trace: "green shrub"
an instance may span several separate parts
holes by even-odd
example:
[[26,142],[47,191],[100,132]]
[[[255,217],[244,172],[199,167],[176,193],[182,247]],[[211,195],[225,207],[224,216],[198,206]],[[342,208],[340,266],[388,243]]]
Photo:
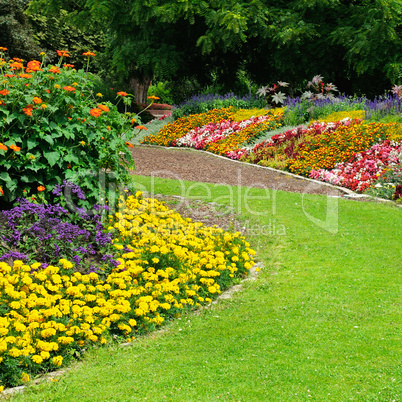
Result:
[[[80,186],[88,197],[79,207],[88,207],[98,201],[100,189],[100,176],[108,192],[109,181],[117,185],[128,182],[130,177],[127,168],[134,168],[134,162],[129,148],[131,140],[137,130],[133,128],[133,124],[138,122],[138,118],[130,113],[120,113],[115,105],[109,102],[102,102],[102,94],[92,92],[96,78],[82,70],[76,71],[71,64],[61,64],[68,53],[60,50],[60,60],[57,66],[44,66],[44,53],[42,62],[30,61],[25,68],[21,60],[4,60],[6,48],[0,48],[0,70],[4,79],[0,83],[0,128],[1,132],[0,155],[0,186],[4,201],[9,205],[17,198],[40,192],[46,200],[51,201],[51,191],[54,186],[68,180]],[[120,91],[116,98],[126,106],[131,104],[130,95]],[[94,53],[86,52],[87,67]]]

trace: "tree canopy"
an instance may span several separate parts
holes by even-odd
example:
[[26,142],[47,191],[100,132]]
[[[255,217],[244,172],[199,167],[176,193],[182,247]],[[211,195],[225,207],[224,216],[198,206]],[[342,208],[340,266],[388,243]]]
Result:
[[239,71],[243,70],[258,83],[265,84],[281,79],[291,82],[294,86],[318,73],[337,84],[341,91],[352,92],[381,93],[400,77],[402,69],[402,0],[250,0],[246,1],[224,0],[113,0],[32,0],[30,10],[45,10],[50,15],[65,10],[67,18],[77,26],[85,26],[90,21],[106,34],[105,38],[108,69],[123,76],[128,80],[147,81],[154,77],[176,81],[192,78],[205,85],[215,80],[220,81],[225,89],[230,89]]

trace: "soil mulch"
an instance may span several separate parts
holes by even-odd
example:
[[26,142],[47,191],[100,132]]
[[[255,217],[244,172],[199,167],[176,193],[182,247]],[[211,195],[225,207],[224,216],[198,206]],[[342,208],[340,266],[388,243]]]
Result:
[[342,197],[351,192],[347,190],[342,190],[320,183],[293,176],[256,165],[242,163],[226,158],[218,157],[205,152],[182,148],[165,148],[140,145],[133,147],[132,151],[137,169],[131,172],[135,175],[140,175],[191,181],[223,184],[233,186],[242,186],[272,189],[300,193],[319,194]]

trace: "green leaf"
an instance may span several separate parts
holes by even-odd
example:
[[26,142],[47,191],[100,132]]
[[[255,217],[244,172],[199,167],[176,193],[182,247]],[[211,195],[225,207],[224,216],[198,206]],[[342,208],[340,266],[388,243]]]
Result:
[[54,140],[52,136],[50,135],[46,135],[42,138],[46,141],[51,145],[54,145]]
[[61,155],[59,152],[55,151],[51,152],[43,152],[43,155],[47,160],[51,167],[55,165],[59,159],[60,159]]
[[1,179],[6,182],[12,181],[11,180],[11,179],[8,173],[6,172],[1,172],[0,175],[0,179]]
[[34,140],[35,139],[28,138],[27,141],[27,149],[28,151],[34,148],[39,144],[38,141]]

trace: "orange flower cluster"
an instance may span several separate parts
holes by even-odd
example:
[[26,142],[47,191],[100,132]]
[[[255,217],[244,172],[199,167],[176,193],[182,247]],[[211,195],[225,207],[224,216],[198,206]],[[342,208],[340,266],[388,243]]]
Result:
[[16,152],[18,152],[22,149],[21,148],[13,144],[9,146],[9,148]]
[[41,67],[41,62],[37,61],[38,60],[34,60],[27,63],[26,73],[27,72],[40,71],[42,71],[40,67]]
[[27,115],[30,116],[32,116],[33,105],[31,104],[30,104],[25,107],[27,108],[23,108],[23,112]]
[[120,96],[124,97],[128,95],[127,93],[123,91],[121,91],[117,92],[117,95]]
[[59,57],[69,57],[69,55],[68,51],[62,50],[56,50],[57,53]]
[[70,92],[74,92],[76,89],[75,87],[71,86],[64,86],[63,89]]
[[49,72],[54,73],[60,73],[60,69],[58,67],[54,66],[53,66],[49,68]]
[[283,114],[279,114],[274,116],[269,120],[255,123],[248,126],[242,130],[234,133],[234,134],[214,143],[209,144],[205,149],[210,152],[220,155],[225,155],[229,152],[237,149],[243,146],[258,135],[262,131],[273,130],[282,126]]
[[93,108],[92,110],[91,108],[90,115],[94,117],[98,117],[102,115],[102,110],[98,108]]
[[102,111],[105,112],[109,112],[109,109],[106,105],[100,104],[96,106]]
[[2,89],[4,90],[0,90],[0,95],[6,96],[7,95],[11,93],[6,89]]
[[287,169],[291,172],[302,175],[308,175],[312,169],[316,170],[321,169],[332,169],[339,162],[346,161],[357,153],[368,149],[373,145],[387,139],[387,131],[392,123],[383,124],[377,123],[364,124],[360,122],[345,126],[341,124],[333,133],[324,132],[317,136],[311,137],[309,141],[302,142],[296,151],[297,157],[287,162]]
[[2,150],[7,151],[8,149],[8,147],[2,143],[0,143],[0,150]]
[[182,137],[191,130],[197,127],[201,127],[209,123],[217,123],[223,120],[233,120],[234,112],[233,107],[222,109],[214,109],[205,113],[186,116],[178,119],[173,122],[166,125],[155,135],[146,136],[140,143],[166,146],[170,146],[174,140]]
[[10,64],[11,69],[16,70],[20,70],[24,68],[23,64],[22,63],[18,61],[15,61],[11,63]]

